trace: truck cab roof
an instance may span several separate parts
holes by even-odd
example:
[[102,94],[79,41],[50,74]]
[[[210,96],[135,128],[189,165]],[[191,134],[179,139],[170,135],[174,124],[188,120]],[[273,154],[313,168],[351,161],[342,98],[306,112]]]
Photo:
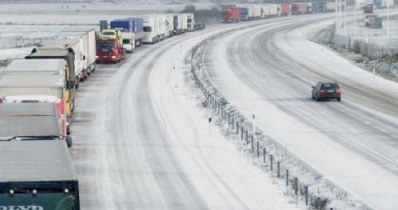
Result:
[[0,161],[1,174],[0,179],[0,190],[10,185],[9,183],[40,182],[42,183],[56,181],[77,181],[77,174],[71,160],[70,154],[64,141],[28,141],[24,142],[1,142],[0,151],[1,156]]
[[33,74],[31,73],[38,74],[47,74],[64,75],[65,73],[65,61],[62,59],[28,59],[30,60],[24,59],[16,59],[18,60],[14,60],[3,69],[0,72],[2,74]]
[[2,88],[23,87],[23,88],[30,87],[37,87],[60,88],[64,88],[66,84],[65,77],[61,75],[31,75],[27,76],[23,75],[0,75],[0,89]]
[[10,140],[14,137],[58,137],[62,135],[62,132],[58,120],[56,105],[55,103],[5,103],[0,105],[0,142],[6,140],[10,139]]

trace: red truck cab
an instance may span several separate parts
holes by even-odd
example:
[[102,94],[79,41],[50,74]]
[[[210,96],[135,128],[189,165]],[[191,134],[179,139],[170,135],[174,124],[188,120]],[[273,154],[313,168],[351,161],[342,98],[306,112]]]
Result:
[[117,39],[110,39],[98,38],[96,42],[96,49],[97,49],[96,53],[97,57],[96,62],[99,63],[105,63],[109,62],[112,63],[116,63],[125,58],[125,52],[121,45],[120,44]]
[[240,8],[234,7],[231,7],[227,8],[223,8],[222,13],[222,21],[223,23],[240,22],[241,18],[241,13]]

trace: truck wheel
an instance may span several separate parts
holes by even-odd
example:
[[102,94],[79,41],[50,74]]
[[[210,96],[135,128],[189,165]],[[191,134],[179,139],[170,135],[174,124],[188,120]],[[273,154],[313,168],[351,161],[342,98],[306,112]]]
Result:
[[71,136],[67,136],[66,139],[66,141],[68,148],[72,147],[72,137]]

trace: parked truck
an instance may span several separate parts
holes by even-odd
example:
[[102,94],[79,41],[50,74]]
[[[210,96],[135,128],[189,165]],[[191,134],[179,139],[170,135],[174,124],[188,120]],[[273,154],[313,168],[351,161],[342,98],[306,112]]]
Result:
[[60,105],[64,105],[68,117],[70,118],[73,110],[73,101],[70,101],[70,103],[66,103],[67,99],[67,91],[65,85],[65,77],[58,75],[32,75],[28,76],[22,75],[2,75],[0,78],[0,102],[22,102],[28,103],[35,102],[50,102],[59,103]]
[[80,210],[79,191],[79,184],[77,174],[75,169],[69,152],[64,142],[58,141],[36,141],[24,142],[15,141],[11,142],[0,142],[0,166],[1,170],[0,183],[0,209],[5,210],[20,210],[24,209],[29,210]]
[[188,30],[188,14],[186,13],[181,13],[182,17],[182,30],[183,32],[187,32]]
[[[76,96],[76,90],[72,86],[68,86],[69,75],[69,70],[64,59],[18,59],[13,61],[6,67],[0,71],[0,86],[1,100],[5,100],[5,96],[10,100],[10,96],[15,98],[11,100],[27,100],[28,103],[33,101],[42,102],[46,101],[51,102],[55,102],[59,99],[62,99],[63,108],[66,112],[66,115],[70,121],[74,107],[74,103]],[[50,96],[55,96],[57,100],[49,100],[48,97],[42,97],[47,95],[45,90],[42,94],[40,91],[47,82],[51,85],[47,88],[56,88],[51,92]],[[34,90],[30,90],[32,94],[25,93],[18,89],[23,87],[25,81],[29,83]],[[6,83],[11,83],[10,87]],[[31,80],[35,78],[35,82]],[[41,87],[38,89],[34,89],[37,87]],[[14,97],[18,95],[18,99]]]
[[146,43],[154,43],[160,41],[159,32],[159,20],[157,16],[158,15],[145,15],[147,16],[143,16],[144,28],[143,26],[144,33],[144,37],[143,42]]
[[99,63],[116,63],[124,59],[125,57],[125,51],[117,38],[104,38],[98,37],[96,43],[96,47],[97,51],[96,53],[97,57],[96,62]]
[[58,37],[61,38],[71,40],[80,40],[81,48],[82,49],[81,54],[80,60],[84,75],[84,78],[86,78],[95,70],[96,54],[96,32],[93,28],[89,30],[84,31],[70,30],[65,30],[61,31],[61,35]]
[[68,147],[72,147],[72,139],[70,135],[68,135],[67,128],[67,122],[63,111],[62,104],[58,103],[37,102],[35,103],[3,103],[0,107],[0,139],[7,140],[23,141],[52,140],[61,140],[65,141]]
[[236,22],[240,22],[241,18],[241,16],[240,9],[237,7],[224,7],[222,10],[222,18],[221,22],[226,23]]
[[166,37],[169,37],[173,35],[174,29],[174,15],[172,14],[166,14]]
[[174,14],[173,17],[173,34],[177,35],[183,33],[183,26],[182,22],[183,16],[180,12],[180,14]]
[[139,17],[129,17],[131,18],[120,19],[111,21],[110,24],[110,28],[120,30],[123,41],[123,48],[128,52],[132,52],[135,48],[140,46],[143,42],[144,35],[143,28],[143,19]]
[[239,9],[240,7],[241,19],[242,21],[246,21],[250,20],[249,18],[250,10],[251,8],[245,5],[238,5]]
[[85,60],[86,58],[83,53],[83,42],[79,39],[72,39],[68,40],[53,40],[44,42],[38,47],[32,49],[31,54],[25,57],[27,59],[55,59],[64,58],[67,62],[68,67],[74,71],[70,73],[76,78],[73,81],[73,85],[75,85],[76,90],[79,86],[79,82],[83,81],[86,77],[85,70],[84,72]]
[[66,47],[61,46],[60,48],[43,47],[39,47],[32,49],[31,54],[25,56],[25,59],[60,59],[64,60],[64,62],[66,73],[66,88],[71,89],[78,89],[80,80],[78,74],[76,73],[75,64],[77,63],[75,59],[75,54],[74,49]]
[[284,4],[281,4],[281,15],[283,16],[287,16],[291,14],[291,4],[286,3],[282,3]]

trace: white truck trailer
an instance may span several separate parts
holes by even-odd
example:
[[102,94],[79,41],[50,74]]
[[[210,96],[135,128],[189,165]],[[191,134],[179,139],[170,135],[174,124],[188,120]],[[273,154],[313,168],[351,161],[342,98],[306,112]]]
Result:
[[144,28],[143,26],[144,36],[143,43],[154,43],[159,41],[160,39],[158,29],[159,31],[159,24],[157,15],[147,15],[142,17],[143,18]]
[[187,30],[190,31],[194,31],[195,20],[194,19],[194,14],[192,13],[187,13]]
[[65,36],[62,38],[65,38],[69,40],[79,40],[81,46],[82,52],[81,59],[81,63],[83,70],[85,79],[86,78],[88,74],[89,75],[95,70],[96,52],[96,33],[94,29],[89,29],[91,30],[83,31],[62,31],[62,35],[60,36]]

